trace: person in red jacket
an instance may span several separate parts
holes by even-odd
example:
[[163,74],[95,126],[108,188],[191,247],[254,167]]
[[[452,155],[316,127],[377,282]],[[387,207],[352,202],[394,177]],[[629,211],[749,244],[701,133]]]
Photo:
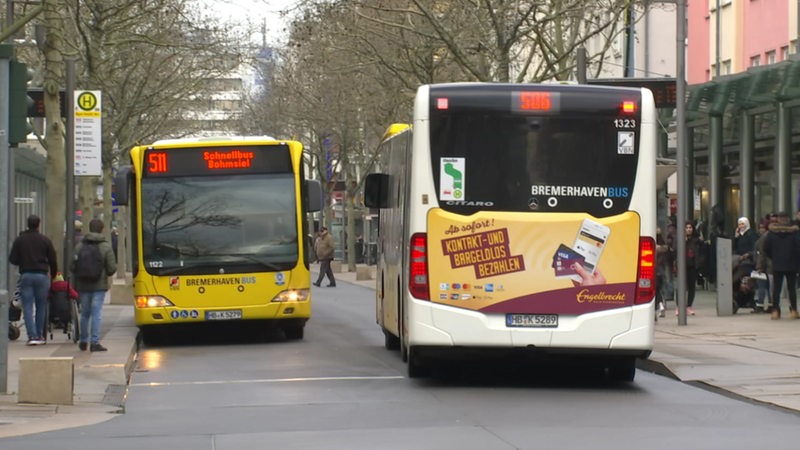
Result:
[[70,301],[77,301],[79,296],[77,291],[66,281],[61,273],[57,273],[56,277],[52,280],[51,284],[49,297],[50,313],[50,323],[56,323],[66,331],[66,325],[71,321],[70,312]]
[[73,300],[78,300],[78,292],[64,279],[63,275],[59,272],[56,276],[51,283],[50,294],[51,296],[59,292],[67,292],[69,298]]

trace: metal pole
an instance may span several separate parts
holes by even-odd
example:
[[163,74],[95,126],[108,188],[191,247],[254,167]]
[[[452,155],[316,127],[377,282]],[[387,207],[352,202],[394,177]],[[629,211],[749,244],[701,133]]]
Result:
[[630,2],[629,3],[626,17],[627,23],[627,30],[626,34],[627,40],[627,47],[626,52],[627,54],[625,72],[625,77],[635,77],[635,27],[636,23],[635,18],[635,11]]
[[678,282],[675,296],[679,312],[678,319],[678,325],[686,325],[687,321],[686,314],[687,299],[686,254],[685,228],[687,205],[686,189],[687,185],[688,160],[686,156],[686,120],[685,116],[686,82],[685,53],[686,29],[686,0],[677,0],[677,31],[676,35],[677,61],[676,75],[677,121],[676,125],[677,145],[677,167],[678,185],[677,208],[677,248]]
[[10,270],[7,257],[10,249],[9,242],[11,242],[9,216],[8,212],[12,204],[10,188],[10,157],[8,137],[9,103],[10,97],[8,89],[10,81],[10,60],[13,55],[13,47],[9,45],[0,45],[0,228],[7,230],[0,234],[0,392],[7,393],[8,363],[8,333],[9,288]]
[[720,0],[716,0],[715,8],[715,26],[716,30],[715,37],[715,47],[716,52],[715,57],[715,77],[719,77],[721,74],[721,54],[720,50],[721,40],[721,33],[720,29],[721,23],[721,4]]
[[643,42],[644,50],[644,63],[645,77],[651,77],[650,68],[650,17],[651,13],[650,6],[650,0],[645,0],[644,5],[644,38]]
[[741,170],[740,183],[741,215],[747,217],[754,221],[753,223],[758,223],[755,213],[754,200],[755,185],[754,156],[754,116],[745,112],[741,112],[741,121],[740,142],[742,143],[740,153],[740,166]]
[[576,77],[579,84],[587,84],[587,52],[584,46],[577,49],[576,62]]
[[[65,240],[67,243],[64,253],[63,273],[67,281],[71,279],[70,267],[73,255],[75,245],[74,238],[74,214],[75,210],[74,199],[74,101],[75,75],[75,63],[74,59],[65,59],[65,66],[66,85],[65,94],[65,106],[67,110],[62,112],[62,117],[66,117],[66,137],[65,142],[66,164],[66,233]],[[88,227],[88,223],[84,225]]]

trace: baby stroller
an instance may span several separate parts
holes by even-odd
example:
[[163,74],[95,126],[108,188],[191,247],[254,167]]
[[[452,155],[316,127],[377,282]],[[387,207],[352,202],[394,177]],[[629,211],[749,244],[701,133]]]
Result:
[[733,313],[736,314],[739,308],[749,308],[756,309],[755,296],[757,285],[756,280],[750,275],[755,269],[754,263],[749,259],[743,259],[734,267],[732,278],[733,300]]
[[18,339],[21,334],[20,326],[17,324],[21,318],[21,297],[18,285],[13,294],[13,298],[9,305],[9,313],[8,339],[11,341]]

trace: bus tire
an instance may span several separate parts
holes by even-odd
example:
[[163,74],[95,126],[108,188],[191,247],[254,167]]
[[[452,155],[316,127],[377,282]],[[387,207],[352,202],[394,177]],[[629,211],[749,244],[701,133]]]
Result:
[[408,364],[407,370],[409,378],[418,378],[430,376],[430,367],[426,363],[426,362],[418,353],[414,347],[409,347],[408,358],[407,364]]
[[384,329],[383,331],[385,340],[384,341],[384,345],[387,350],[397,350],[401,347],[399,338],[388,331],[388,330]]
[[626,357],[611,364],[608,368],[608,373],[610,380],[620,382],[630,382],[634,381],[636,370],[636,362],[634,357]]
[[287,339],[295,340],[299,340],[303,339],[304,335],[304,325],[295,325],[293,326],[287,326],[283,328],[284,333]]

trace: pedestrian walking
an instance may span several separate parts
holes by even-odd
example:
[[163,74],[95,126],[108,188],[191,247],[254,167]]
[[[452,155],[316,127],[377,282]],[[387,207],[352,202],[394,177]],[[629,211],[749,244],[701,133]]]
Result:
[[108,350],[99,343],[102,315],[102,311],[106,292],[109,288],[108,277],[116,272],[117,266],[112,247],[103,234],[104,224],[101,219],[92,219],[89,224],[89,231],[76,246],[71,267],[72,272],[75,276],[75,286],[79,294],[80,306],[80,327],[79,348],[83,351],[88,349],[93,352]]
[[319,287],[324,277],[327,276],[329,280],[328,287],[335,287],[336,283],[334,277],[331,267],[331,261],[333,260],[334,252],[334,241],[328,230],[328,228],[323,226],[320,230],[319,234],[315,242],[315,248],[314,248],[317,258],[320,263],[320,272],[317,281],[313,283],[315,286]]
[[52,278],[58,273],[56,253],[52,241],[39,231],[41,219],[36,215],[30,215],[27,219],[27,230],[20,234],[13,242],[8,261],[19,268],[19,286],[22,303],[23,317],[28,337],[27,345],[41,345],[46,343],[45,336],[48,297]]
[[75,245],[81,241],[83,239],[84,235],[83,230],[83,223],[79,220],[75,220],[73,226],[74,224],[73,231],[73,245]]
[[[685,225],[685,240],[686,272],[687,306],[686,310],[689,315],[694,315],[693,305],[698,279],[698,274],[703,264],[702,247],[702,243],[700,239],[696,234],[694,225],[691,221],[687,221]],[[679,314],[677,307],[675,315]]]
[[760,236],[756,243],[756,272],[763,274],[763,278],[759,277],[756,281],[757,287],[757,293],[754,312],[765,312],[770,310],[771,300],[771,286],[773,282],[772,267],[772,262],[766,255],[764,251],[764,245],[769,232],[768,230],[770,223],[777,223],[777,216],[769,212],[765,218],[759,225],[759,232]]
[[797,271],[800,266],[800,238],[798,225],[791,223],[787,212],[778,212],[777,217],[777,223],[771,223],[764,244],[764,251],[767,257],[771,259],[773,274],[772,299],[773,303],[771,319],[776,320],[781,318],[780,298],[782,283],[785,279],[790,303],[790,318],[795,319],[800,318],[797,309],[797,298],[796,287]]
[[668,275],[671,271],[672,267],[672,251],[664,239],[660,228],[658,228],[656,238],[656,280],[655,284],[656,294],[656,308],[659,317],[665,317],[665,301],[663,293]]

